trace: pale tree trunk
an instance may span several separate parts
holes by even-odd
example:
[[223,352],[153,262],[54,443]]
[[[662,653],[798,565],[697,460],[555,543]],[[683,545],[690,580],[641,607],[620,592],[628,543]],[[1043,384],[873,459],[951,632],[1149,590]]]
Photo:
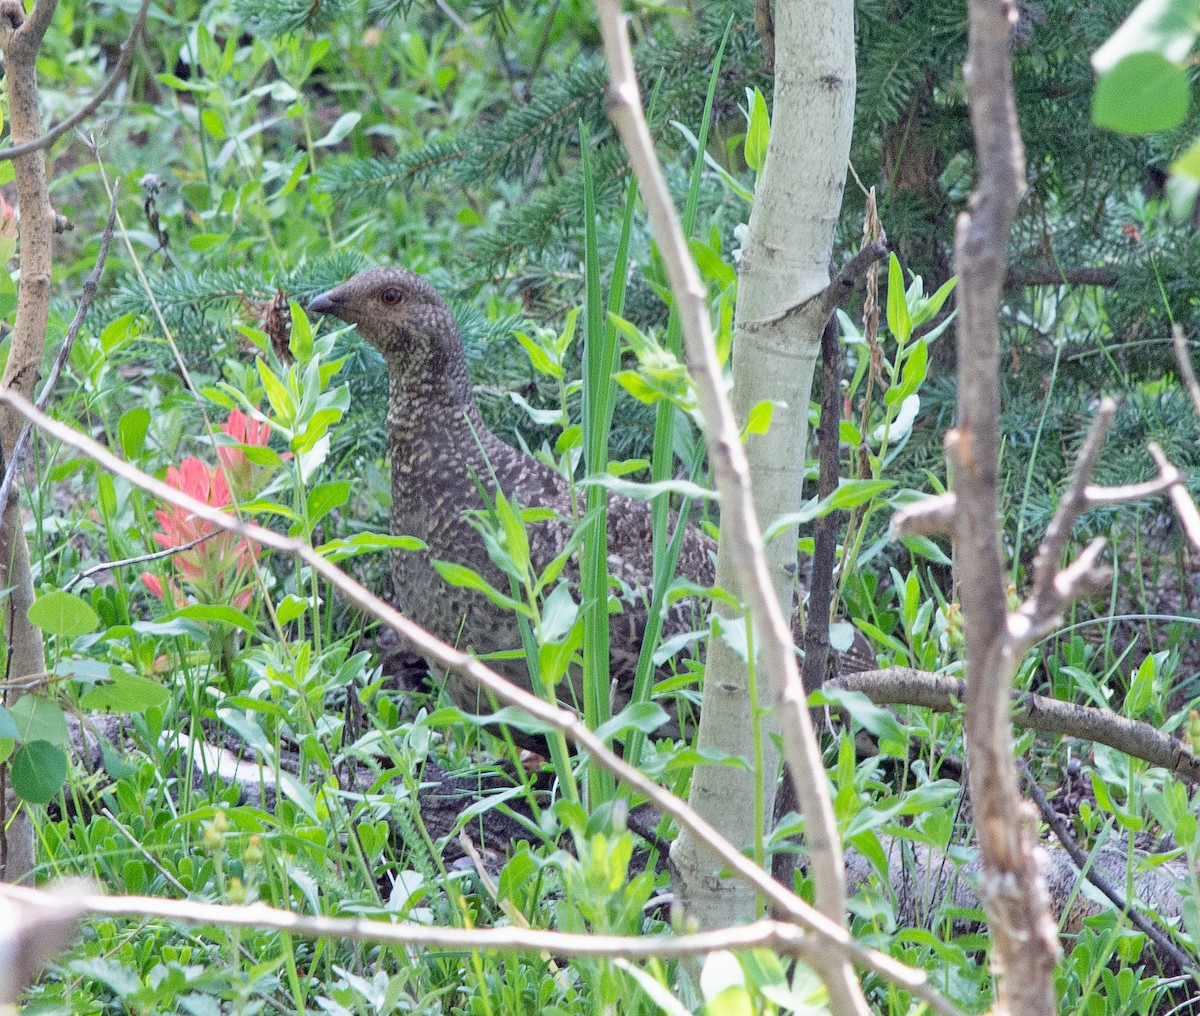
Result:
[[[761,525],[797,508],[801,502],[811,388],[827,309],[818,296],[828,287],[834,228],[840,211],[852,130],[855,76],[852,4],[847,0],[778,0],[775,30],[775,83],[770,144],[758,187],[740,268],[733,363],[733,400],[740,421],[762,400],[779,401],[767,434],[750,438],[748,451],[755,502]],[[756,809],[755,774],[729,766],[701,766],[693,776],[690,804],[735,843],[749,847],[754,841],[756,823],[771,815],[779,768],[775,747],[764,729],[761,810]],[[700,747],[747,757],[753,742],[750,691],[746,664],[722,641],[714,638],[709,645],[699,737]],[[744,883],[720,879],[710,855],[684,832],[671,852],[686,910],[709,928],[751,919],[755,912],[755,897]],[[793,610],[793,574],[796,561],[796,529],[791,526],[766,548],[775,591],[787,617]],[[734,565],[723,537],[718,552],[716,583],[734,589]],[[758,707],[768,711],[772,705],[766,680],[758,682]]]

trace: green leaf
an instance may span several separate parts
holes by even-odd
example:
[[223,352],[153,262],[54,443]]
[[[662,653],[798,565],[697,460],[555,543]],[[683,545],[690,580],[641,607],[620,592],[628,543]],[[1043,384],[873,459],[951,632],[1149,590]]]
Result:
[[302,365],[308,364],[312,356],[313,346],[313,336],[311,324],[303,307],[294,300],[290,300],[289,305],[291,324],[291,333],[289,339],[289,350],[298,363]]
[[150,411],[144,407],[136,407],[129,410],[122,415],[118,424],[118,436],[123,454],[127,460],[135,460],[143,450],[150,421]]
[[88,603],[74,594],[58,590],[40,596],[28,609],[27,614],[29,621],[47,633],[63,637],[76,637],[92,631],[100,624],[98,616]]
[[19,736],[19,731],[15,720],[7,708],[0,706],[0,739],[5,739],[16,740]]
[[723,261],[717,252],[699,239],[692,239],[689,243],[691,252],[702,275],[715,281],[723,287],[736,281],[736,273],[734,269]]
[[759,89],[755,87],[751,101],[750,117],[744,145],[744,154],[747,165],[756,172],[760,172],[765,162],[768,148],[770,132],[769,116],[764,96]]
[[99,341],[102,349],[107,353],[111,351],[126,340],[133,329],[133,325],[136,320],[136,314],[127,314],[119,317],[108,324],[100,334]]
[[1184,154],[1169,165],[1171,174],[1184,175],[1196,180],[1200,180],[1200,139],[1196,139],[1187,149]]
[[350,492],[350,483],[346,481],[335,481],[317,485],[308,495],[308,525],[314,526],[331,511],[343,505],[348,500]]
[[295,416],[295,406],[287,389],[262,358],[256,358],[256,366],[274,415],[283,426],[290,426]]
[[61,790],[66,780],[67,772],[67,758],[62,749],[43,740],[34,740],[21,746],[9,764],[13,789],[22,800],[33,804],[44,805],[53,799]]
[[606,741],[631,729],[636,729],[647,735],[653,733],[669,721],[669,717],[665,709],[657,703],[648,701],[631,704],[600,726],[595,732],[596,736]]
[[495,589],[473,570],[463,565],[453,562],[435,560],[431,563],[445,581],[454,586],[473,590],[482,594],[494,603],[512,610],[526,616],[531,615],[528,607]]
[[899,383],[894,387],[887,390],[885,394],[885,403],[890,406],[897,405],[917,391],[926,377],[928,356],[926,341],[922,339],[912,346],[903,366]]
[[588,477],[580,482],[579,486],[600,485],[617,494],[639,500],[651,500],[664,493],[674,493],[686,497],[717,500],[717,492],[685,480],[668,480],[652,483],[638,483],[607,474]]
[[742,432],[743,442],[749,435],[762,435],[768,431],[775,408],[783,404],[775,400],[762,400],[751,409]]
[[27,694],[17,701],[9,711],[18,728],[18,739],[24,742],[36,740],[44,740],[54,744],[66,745],[68,738],[68,731],[63,711],[56,703],[42,695],[36,694]]
[[828,511],[848,510],[863,504],[893,487],[896,482],[889,480],[848,480],[840,483],[838,488],[828,497],[819,509],[819,514],[824,514]]
[[901,349],[905,346],[911,336],[912,326],[908,310],[906,293],[903,281],[903,272],[897,256],[893,253],[890,257],[887,302],[887,320],[889,329]]
[[555,362],[545,348],[534,339],[524,333],[516,332],[516,338],[526,352],[534,369],[540,374],[557,379],[563,378],[564,374],[561,366]]
[[951,566],[952,562],[936,543],[924,536],[913,535],[901,537],[901,543],[916,555],[942,565]]
[[202,622],[226,624],[252,633],[257,631],[257,625],[246,613],[231,606],[223,605],[194,604],[182,608],[167,617],[172,618],[182,618]]
[[344,114],[336,121],[328,133],[322,138],[314,143],[313,147],[327,147],[335,145],[346,137],[362,118],[362,113],[355,111]]
[[81,697],[80,704],[83,709],[91,711],[117,713],[140,713],[149,708],[166,705],[170,697],[169,691],[157,682],[140,676],[127,673],[113,666],[110,670],[111,682],[97,685]]
[[303,615],[310,605],[310,599],[288,594],[276,607],[276,617],[280,624],[286,624]]
[[396,536],[368,532],[358,534],[353,537],[334,539],[315,549],[333,564],[361,554],[396,549],[411,551],[425,549],[425,544],[415,537]]
[[1122,134],[1138,136],[1170,130],[1180,124],[1187,115],[1190,99],[1190,87],[1186,70],[1158,53],[1144,52],[1129,54],[1099,78],[1093,96],[1093,119],[1096,124]]

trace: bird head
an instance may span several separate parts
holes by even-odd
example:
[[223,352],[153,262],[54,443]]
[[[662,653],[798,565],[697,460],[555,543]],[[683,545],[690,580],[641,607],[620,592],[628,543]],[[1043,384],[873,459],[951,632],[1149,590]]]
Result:
[[307,309],[310,314],[329,314],[356,326],[359,333],[381,352],[390,367],[418,366],[423,369],[462,357],[461,342],[453,315],[429,282],[409,269],[385,267],[367,270],[313,299]]

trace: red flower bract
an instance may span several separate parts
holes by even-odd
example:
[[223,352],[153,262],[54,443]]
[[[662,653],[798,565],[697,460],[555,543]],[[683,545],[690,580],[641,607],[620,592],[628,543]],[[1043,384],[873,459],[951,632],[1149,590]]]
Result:
[[[232,533],[217,528],[176,505],[155,512],[162,531],[153,535],[155,540],[162,548],[181,547],[201,541],[172,557],[179,578],[197,602],[208,604],[231,604],[240,609],[248,605],[254,592],[248,578],[260,548]],[[218,452],[223,468],[210,467],[195,457],[186,457],[178,467],[167,467],[166,484],[213,507],[224,508],[232,502],[230,487],[225,474],[241,490],[243,481],[252,482],[257,471],[240,448],[219,448]],[[264,445],[269,435],[269,428],[234,410],[221,429],[242,444]],[[184,605],[188,598],[175,582],[164,583],[157,576],[145,571],[140,578],[152,594],[176,607]]]

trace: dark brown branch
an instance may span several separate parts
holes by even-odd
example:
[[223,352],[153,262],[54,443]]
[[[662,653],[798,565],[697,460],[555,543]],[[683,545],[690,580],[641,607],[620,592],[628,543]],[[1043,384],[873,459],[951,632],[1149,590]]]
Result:
[[[829,637],[833,589],[833,571],[835,563],[840,512],[829,512],[815,523],[815,541],[804,633],[804,659],[802,674],[805,691],[809,694],[824,683],[830,651]],[[822,382],[821,413],[817,433],[819,460],[818,497],[825,498],[837,489],[839,477],[839,425],[841,417],[841,354],[837,318],[830,315],[821,337],[822,365]]]
[[[1186,741],[1168,734],[1149,724],[1128,719],[1114,712],[1070,703],[1030,693],[1011,690],[1012,721],[1023,728],[1078,738],[1105,745],[1164,769],[1194,784],[1200,784],[1200,761]],[[906,668],[890,668],[838,676],[829,682],[831,686],[864,693],[877,705],[906,705],[946,712],[956,710],[966,697],[966,683],[959,678]]]
[[[49,145],[85,120],[111,95],[128,71],[137,42],[145,23],[150,0],[142,0],[134,25],[127,40],[121,47],[118,60],[113,72],[96,93],[85,105],[52,128],[32,139],[0,150],[0,161],[9,160],[41,149]],[[39,1],[26,23],[27,27],[44,5]],[[52,15],[54,3],[46,5]],[[47,25],[50,15],[46,14]],[[46,31],[44,25],[40,32]]]
[[1024,779],[1025,788],[1037,806],[1042,816],[1078,869],[1133,925],[1150,939],[1164,956],[1168,956],[1183,970],[1190,972],[1194,978],[1198,975],[1195,963],[1184,954],[1157,925],[1145,918],[1137,908],[1133,907],[1102,873],[1096,870],[1087,854],[1076,840],[1068,825],[1053,808],[1024,761],[1018,763]]
[[1114,267],[1063,267],[1047,261],[1023,266],[1013,266],[1008,269],[1005,279],[1005,288],[1010,289],[1044,286],[1068,285],[1114,287],[1120,283],[1120,272]]
[[869,242],[850,258],[820,295],[823,316],[832,315],[835,309],[843,304],[857,283],[874,265],[888,254],[889,250],[884,242]]

